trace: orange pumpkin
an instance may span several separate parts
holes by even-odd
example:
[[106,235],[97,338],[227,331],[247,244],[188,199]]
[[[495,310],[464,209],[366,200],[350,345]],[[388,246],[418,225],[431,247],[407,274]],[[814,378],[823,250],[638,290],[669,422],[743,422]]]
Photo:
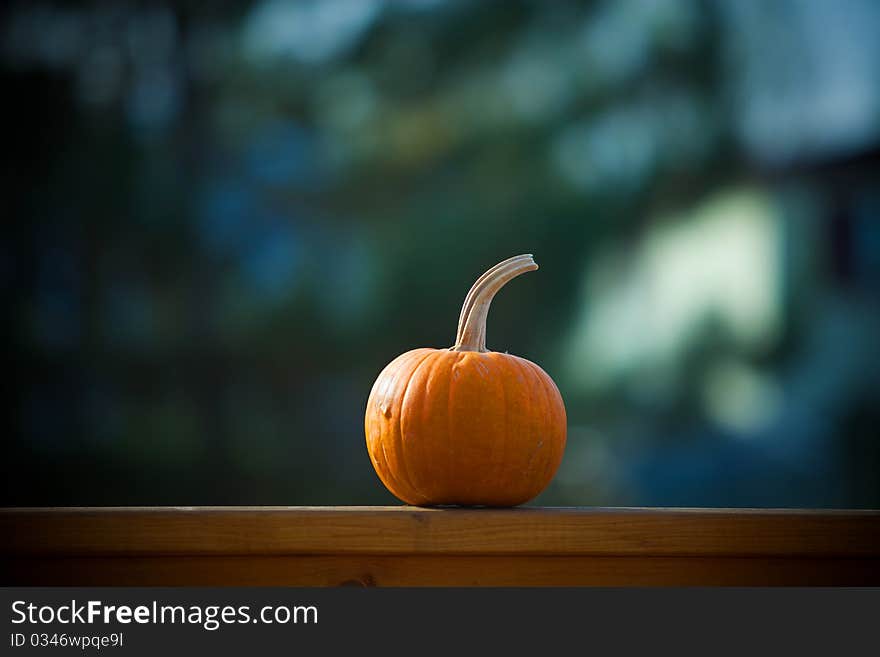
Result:
[[486,320],[490,303],[500,288],[516,276],[538,268],[531,255],[520,255],[500,263],[481,276],[468,293],[462,309],[455,346],[448,349],[421,348],[410,351],[393,360],[378,376],[367,402],[365,424],[367,449],[378,476],[391,493],[404,502],[415,505],[516,506],[534,498],[549,484],[561,461],[566,441],[566,416],[563,401],[554,381],[537,365],[520,357],[486,350]]

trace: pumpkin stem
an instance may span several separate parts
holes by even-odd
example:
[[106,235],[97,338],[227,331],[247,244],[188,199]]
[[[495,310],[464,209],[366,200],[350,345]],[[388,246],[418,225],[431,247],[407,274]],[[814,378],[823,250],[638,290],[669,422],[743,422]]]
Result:
[[486,324],[489,307],[496,293],[508,282],[521,274],[539,269],[530,253],[510,258],[496,265],[478,278],[466,296],[460,316],[454,351],[471,351],[486,352]]
[[469,291],[462,307],[459,319],[457,331],[457,340],[461,335],[464,324],[470,311],[473,306],[473,299],[477,288],[485,279],[496,272],[500,268],[515,260],[525,256],[515,256],[497,264],[480,276]]

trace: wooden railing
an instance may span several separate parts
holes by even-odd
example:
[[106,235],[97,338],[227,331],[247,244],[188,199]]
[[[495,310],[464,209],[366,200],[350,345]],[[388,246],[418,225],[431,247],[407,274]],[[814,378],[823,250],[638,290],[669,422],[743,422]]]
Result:
[[880,511],[600,508],[433,509],[407,507],[190,507],[182,508],[73,508],[0,510],[2,585],[214,585],[299,586],[374,585],[384,586],[537,586],[844,585],[849,586],[880,585]]

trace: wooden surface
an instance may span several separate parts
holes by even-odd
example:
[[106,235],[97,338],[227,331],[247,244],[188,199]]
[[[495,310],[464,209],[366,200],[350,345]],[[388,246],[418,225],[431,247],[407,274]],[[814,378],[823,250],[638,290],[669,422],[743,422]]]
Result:
[[201,585],[491,585],[880,585],[880,511],[547,508],[489,509],[424,509],[409,507],[205,507],[197,508],[85,508],[0,510],[2,584]]

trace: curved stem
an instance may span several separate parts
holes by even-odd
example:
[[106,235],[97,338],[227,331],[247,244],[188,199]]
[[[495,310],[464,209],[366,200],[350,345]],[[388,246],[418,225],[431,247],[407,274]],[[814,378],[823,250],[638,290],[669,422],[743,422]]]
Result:
[[488,277],[496,272],[500,268],[515,260],[527,257],[531,257],[530,253],[528,256],[521,255],[512,257],[497,264],[480,276],[469,291],[462,307],[457,328],[456,341],[460,338],[465,321],[473,305],[473,301],[474,293],[478,286]]
[[461,313],[454,351],[471,351],[486,352],[486,321],[491,302],[497,292],[512,279],[524,273],[539,269],[530,253],[505,260],[483,274],[474,284],[466,297]]

